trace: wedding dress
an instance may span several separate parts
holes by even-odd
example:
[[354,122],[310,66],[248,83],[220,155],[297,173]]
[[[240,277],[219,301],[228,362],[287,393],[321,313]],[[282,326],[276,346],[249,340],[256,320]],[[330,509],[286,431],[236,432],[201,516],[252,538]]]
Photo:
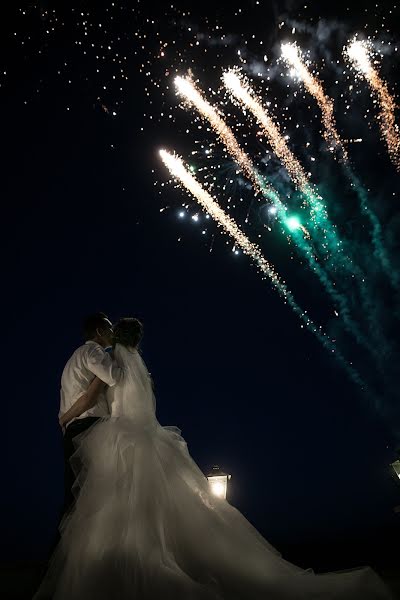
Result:
[[288,563],[280,555],[239,512],[226,501],[211,494],[207,480],[190,456],[185,442],[177,428],[160,426],[155,415],[155,405],[150,376],[140,355],[136,350],[117,345],[114,356],[124,370],[124,381],[110,390],[111,417],[100,421],[75,439],[77,448],[71,462],[77,464],[76,503],[61,525],[61,540],[52,558],[48,573],[34,599],[51,598],[58,600],[284,600],[387,600],[392,596],[372,569],[364,568],[345,572],[318,575]]

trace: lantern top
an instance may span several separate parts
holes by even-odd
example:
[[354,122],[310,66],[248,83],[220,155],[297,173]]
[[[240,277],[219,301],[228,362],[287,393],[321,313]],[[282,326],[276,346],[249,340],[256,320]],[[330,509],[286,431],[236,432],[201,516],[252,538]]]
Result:
[[211,469],[212,470],[208,473],[207,477],[222,477],[226,476],[228,480],[231,478],[231,475],[224,472],[218,465],[214,465]]

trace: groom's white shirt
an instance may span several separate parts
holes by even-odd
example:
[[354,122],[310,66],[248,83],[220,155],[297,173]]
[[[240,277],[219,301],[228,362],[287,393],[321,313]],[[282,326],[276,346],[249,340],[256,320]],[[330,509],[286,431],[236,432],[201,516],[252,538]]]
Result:
[[[96,342],[90,340],[77,349],[65,365],[61,380],[60,407],[59,416],[65,413],[75,402],[80,397],[86,392],[90,384],[96,376],[109,386],[114,386],[121,376],[121,370],[113,361],[109,353],[106,352],[103,347]],[[96,404],[89,410],[81,414],[79,418],[90,417],[102,417],[110,414],[104,391],[99,394]]]

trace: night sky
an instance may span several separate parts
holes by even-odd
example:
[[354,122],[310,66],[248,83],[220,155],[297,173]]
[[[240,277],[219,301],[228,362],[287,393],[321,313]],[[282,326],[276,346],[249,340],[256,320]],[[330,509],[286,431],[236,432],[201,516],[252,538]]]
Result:
[[[400,222],[398,177],[385,149],[376,118],[379,111],[364,82],[354,76],[342,56],[343,45],[357,33],[374,41],[381,74],[395,96],[400,62],[397,48],[399,11],[387,3],[364,3],[365,10],[340,4],[325,10],[320,2],[231,1],[229,11],[213,2],[167,2],[163,8],[146,2],[20,2],[4,13],[0,75],[2,176],[0,180],[2,201],[3,403],[5,410],[2,440],[6,457],[2,480],[2,561],[44,558],[56,529],[63,496],[62,436],[57,423],[60,377],[66,360],[81,342],[81,322],[86,314],[102,309],[113,321],[122,316],[136,316],[144,322],[143,356],[155,381],[159,422],[180,427],[194,459],[205,472],[215,463],[232,474],[230,499],[276,547],[303,566],[345,566],[391,558],[391,544],[399,533],[399,517],[393,510],[400,502],[400,483],[391,473],[400,427],[398,400],[398,294],[377,265],[367,225],[337,163],[324,146],[319,111],[299,85],[289,81],[284,64],[277,62],[280,41],[296,40],[316,66],[327,93],[334,99],[339,130],[348,143],[355,169],[370,194],[370,205],[382,223],[385,244],[395,273],[398,268]],[[240,67],[271,102],[271,111],[326,199],[330,215],[349,244],[356,261],[367,272],[370,312],[359,304],[351,282],[347,290],[353,316],[367,336],[379,325],[382,342],[380,367],[342,328],[334,304],[276,223],[267,216],[268,203],[255,197],[212,132],[181,105],[173,90],[173,76],[191,71],[211,99],[221,106],[253,160],[260,161],[271,181],[295,203],[296,195],[286,174],[253,123],[218,90],[223,67]],[[262,249],[314,320],[326,330],[374,391],[368,395],[352,382],[339,362],[325,350],[251,263],[199,208],[193,198],[173,184],[157,153],[162,146],[174,150],[196,167],[198,179],[208,184],[215,177],[212,193]]]

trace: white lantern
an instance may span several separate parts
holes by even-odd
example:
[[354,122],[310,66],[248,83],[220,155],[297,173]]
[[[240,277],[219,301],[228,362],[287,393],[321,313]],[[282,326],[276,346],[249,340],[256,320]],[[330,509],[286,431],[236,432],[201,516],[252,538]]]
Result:
[[398,477],[400,478],[400,460],[397,460],[391,464],[392,467]]
[[210,488],[211,493],[218,497],[226,499],[227,493],[228,482],[232,475],[227,474],[220,470],[219,466],[212,467],[212,471],[207,477],[209,482]]

